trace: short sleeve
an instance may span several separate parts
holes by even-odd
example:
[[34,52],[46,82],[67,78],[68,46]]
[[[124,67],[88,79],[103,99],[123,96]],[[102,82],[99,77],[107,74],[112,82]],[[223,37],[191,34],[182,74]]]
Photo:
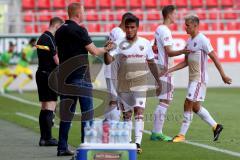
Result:
[[146,59],[149,60],[154,59],[154,53],[152,49],[152,47],[150,43],[151,42],[147,43],[148,45],[147,46],[147,50]]
[[92,41],[86,29],[82,27],[80,27],[77,31],[77,35],[80,40],[81,40],[81,44],[85,46],[86,46],[92,43]]
[[173,45],[173,39],[171,34],[170,31],[166,31],[168,30],[164,31],[164,32],[161,37],[160,36],[163,46],[168,46]]
[[118,44],[116,44],[116,48],[110,51],[109,53],[112,57],[115,56],[119,53],[119,49]]
[[51,54],[53,56],[55,56],[57,52],[56,51],[56,44],[54,39],[51,39],[51,41],[49,45]]
[[208,54],[213,51],[213,48],[211,44],[209,39],[207,38],[206,38],[203,40],[203,44],[202,48],[203,46],[203,51],[207,54]]

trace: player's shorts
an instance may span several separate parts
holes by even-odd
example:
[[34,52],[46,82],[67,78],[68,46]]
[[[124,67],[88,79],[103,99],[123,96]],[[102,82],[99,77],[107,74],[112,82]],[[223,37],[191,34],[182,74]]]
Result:
[[50,72],[45,71],[37,70],[36,75],[36,81],[38,90],[39,100],[41,102],[53,101],[57,101],[57,95],[53,90],[49,88],[48,81],[48,79]]
[[172,81],[174,81],[172,76],[162,76],[164,77],[160,77],[160,80],[162,84],[162,90],[159,96],[158,95],[158,99],[167,100],[171,101],[173,98],[174,86],[174,82]]
[[199,101],[203,101],[205,100],[206,92],[206,84],[204,83],[192,81],[193,82],[189,82],[188,88],[188,92],[186,98],[190,100],[191,101],[195,102]]
[[118,97],[117,99],[117,93],[116,88],[117,90],[117,80],[115,79],[106,78],[106,82],[107,88],[109,95],[109,100],[112,101],[117,101]]
[[23,73],[27,75],[32,75],[32,70],[31,69],[27,67],[23,67],[19,65],[17,65],[15,69],[14,74],[16,74],[18,76]]
[[12,74],[9,68],[3,68],[1,69],[0,70],[0,76],[4,75],[7,76]]
[[146,93],[145,91],[143,92],[121,92],[119,93],[119,97],[121,105],[120,106],[122,107],[120,107],[123,112],[127,112],[128,111],[133,110],[134,106],[135,107],[145,108],[146,100]]

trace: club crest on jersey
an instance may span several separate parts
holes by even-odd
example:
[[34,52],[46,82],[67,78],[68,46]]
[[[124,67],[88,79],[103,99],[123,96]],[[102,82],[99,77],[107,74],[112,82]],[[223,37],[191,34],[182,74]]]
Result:
[[196,41],[195,43],[194,41],[194,47],[198,46],[197,45]]
[[140,50],[143,51],[144,50],[144,46],[139,46]]
[[168,41],[169,39],[169,37],[165,37],[164,40],[164,41]]

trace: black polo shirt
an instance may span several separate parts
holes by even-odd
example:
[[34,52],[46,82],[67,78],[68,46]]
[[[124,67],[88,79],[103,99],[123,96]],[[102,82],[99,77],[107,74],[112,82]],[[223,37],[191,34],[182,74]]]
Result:
[[51,32],[47,31],[45,31],[39,38],[37,42],[37,46],[38,45],[44,46],[49,48],[49,50],[41,49],[37,48],[38,62],[38,69],[40,70],[47,71],[51,71],[57,66],[55,62],[54,63],[54,58],[53,58],[56,54],[56,45],[54,37]]
[[[83,27],[79,25],[75,22],[71,20],[66,20],[64,24],[56,31],[55,38],[57,46],[60,63],[61,64],[67,61],[67,60],[76,56],[83,55],[81,58],[82,60],[80,65],[78,66],[83,65],[88,66],[88,52],[85,47],[86,46],[92,43],[92,41],[88,34],[87,30]],[[70,78],[72,77],[77,78],[83,78],[83,75],[88,76],[89,74],[89,67],[84,67],[86,68],[80,68],[74,71],[68,71],[72,74],[68,77]]]

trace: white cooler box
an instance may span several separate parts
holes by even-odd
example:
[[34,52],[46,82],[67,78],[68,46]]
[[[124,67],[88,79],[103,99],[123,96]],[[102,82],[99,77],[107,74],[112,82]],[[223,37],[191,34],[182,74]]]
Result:
[[80,145],[76,152],[75,157],[76,160],[137,160],[136,144],[114,144],[108,143],[110,144],[89,143],[84,143]]

